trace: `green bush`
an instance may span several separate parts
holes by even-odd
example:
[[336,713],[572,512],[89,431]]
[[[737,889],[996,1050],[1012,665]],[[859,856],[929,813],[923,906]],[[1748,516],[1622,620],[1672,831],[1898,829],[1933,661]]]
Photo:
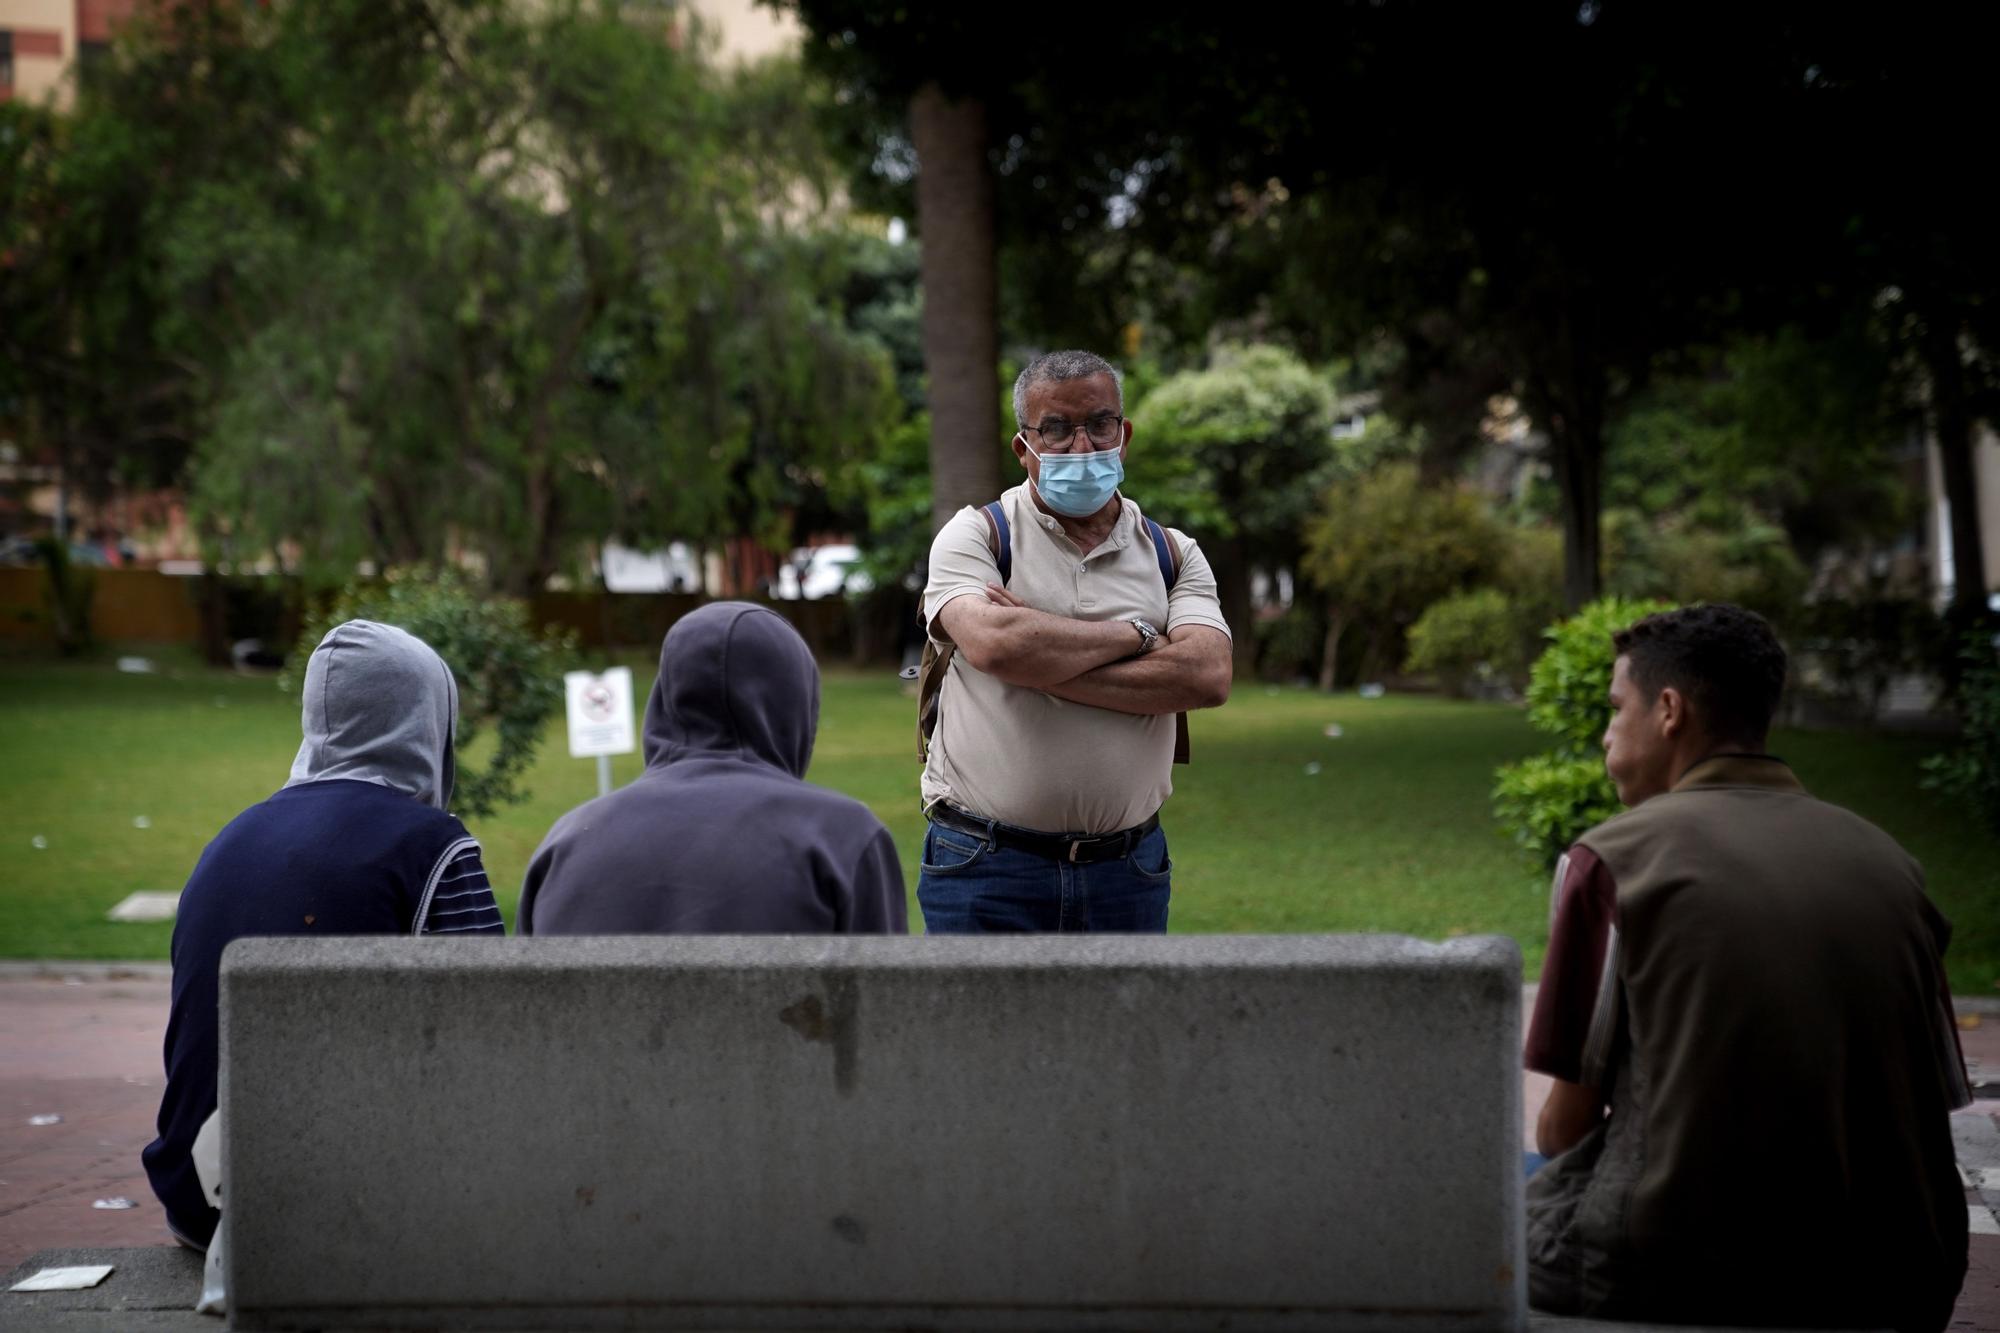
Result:
[[1957,749],[1925,759],[1922,786],[1954,796],[1996,835],[2000,835],[2000,653],[1996,653],[1996,641],[1990,630],[1968,634],[1960,651],[1965,670],[1960,678],[1957,698],[1963,725],[1963,741]]
[[1539,863],[1550,869],[1584,831],[1620,812],[1621,807],[1600,759],[1563,759],[1546,752],[1498,769],[1493,798],[1496,818],[1514,842]]
[[1435,674],[1452,694],[1468,695],[1476,683],[1515,680],[1525,664],[1520,642],[1518,611],[1506,594],[1492,587],[1451,594],[1428,607],[1409,631],[1405,671]]
[[[528,798],[518,779],[530,764],[546,722],[563,707],[562,675],[577,656],[573,636],[530,628],[525,604],[474,589],[453,573],[394,571],[380,585],[349,585],[319,614],[308,618],[280,686],[293,689],[318,641],[334,626],[356,617],[396,625],[428,643],[451,667],[460,690],[460,715],[455,738],[457,758],[453,813],[479,818]],[[469,764],[466,757],[473,744],[490,726],[498,742],[484,766]]]
[[1576,837],[1620,808],[1612,785],[1602,769],[1601,738],[1609,719],[1608,694],[1616,656],[1611,636],[1646,615],[1671,609],[1671,604],[1606,598],[1591,604],[1545,632],[1550,644],[1531,669],[1527,698],[1530,724],[1555,740],[1550,751],[1496,771],[1495,818],[1514,841],[1550,868]]

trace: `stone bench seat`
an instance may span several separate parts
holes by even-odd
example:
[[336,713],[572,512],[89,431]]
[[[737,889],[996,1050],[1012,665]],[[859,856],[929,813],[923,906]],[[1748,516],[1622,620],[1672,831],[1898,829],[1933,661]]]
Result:
[[233,1327],[1145,1330],[1517,1329],[1525,1326],[1521,1222],[1520,954],[1511,940],[1479,937],[1435,945],[1387,936],[975,938],[247,939],[229,947],[222,974],[224,1158]]

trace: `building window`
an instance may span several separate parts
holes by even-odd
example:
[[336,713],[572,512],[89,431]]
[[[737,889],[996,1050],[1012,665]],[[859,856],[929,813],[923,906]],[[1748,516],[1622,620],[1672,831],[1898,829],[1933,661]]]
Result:
[[13,35],[11,31],[0,29],[0,94],[10,94],[14,81],[13,54]]

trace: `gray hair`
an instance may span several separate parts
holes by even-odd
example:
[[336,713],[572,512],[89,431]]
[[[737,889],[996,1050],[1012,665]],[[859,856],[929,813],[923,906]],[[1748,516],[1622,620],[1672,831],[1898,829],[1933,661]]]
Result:
[[1012,403],[1018,429],[1026,429],[1026,401],[1028,390],[1036,384],[1061,382],[1102,375],[1109,376],[1113,381],[1119,409],[1122,415],[1122,374],[1101,356],[1082,350],[1064,350],[1047,353],[1031,361],[1021,372],[1014,385]]

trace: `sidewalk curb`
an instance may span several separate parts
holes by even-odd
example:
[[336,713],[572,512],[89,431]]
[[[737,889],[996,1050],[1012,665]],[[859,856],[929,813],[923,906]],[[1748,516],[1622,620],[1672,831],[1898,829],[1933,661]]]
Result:
[[75,980],[86,982],[129,980],[171,980],[172,966],[169,962],[121,961],[0,959],[0,980]]
[[[171,980],[172,966],[169,962],[65,960],[0,959],[0,980],[75,980],[86,982],[129,980]],[[1983,1018],[2000,1017],[2000,997],[1954,995],[1951,1000],[1958,1015],[1977,1015]],[[1532,1006],[1538,986],[1530,982],[1522,986],[1524,1002]]]

